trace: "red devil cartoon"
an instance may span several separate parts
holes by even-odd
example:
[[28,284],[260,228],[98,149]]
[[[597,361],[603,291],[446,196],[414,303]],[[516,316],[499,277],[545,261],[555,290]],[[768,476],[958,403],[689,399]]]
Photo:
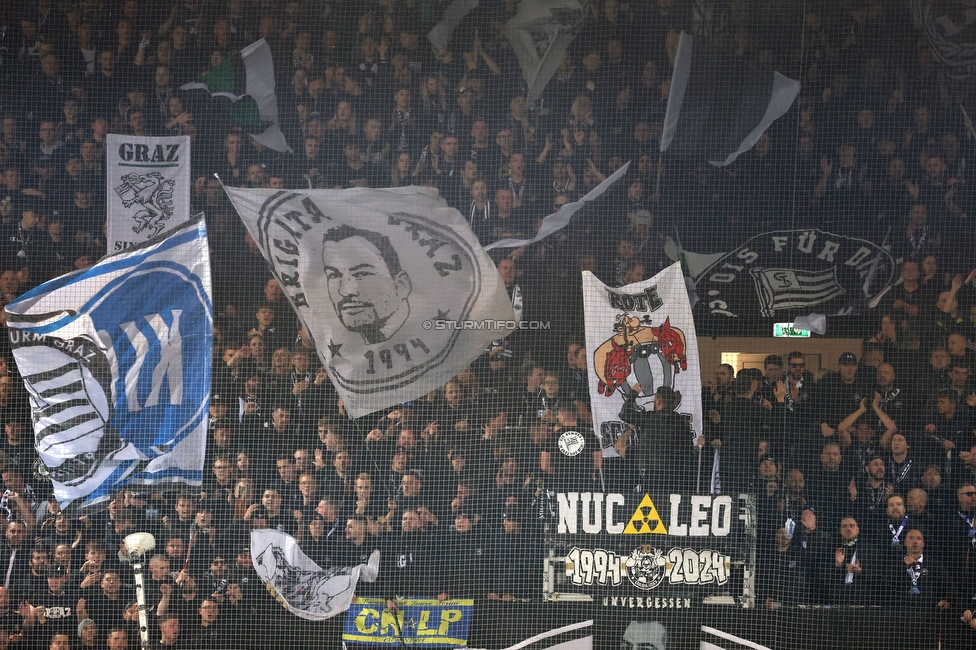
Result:
[[606,357],[604,367],[604,376],[606,380],[600,380],[598,384],[598,391],[605,396],[610,397],[619,387],[624,384],[631,371],[628,350],[612,339],[610,341],[612,348]]
[[683,370],[687,370],[687,360],[685,352],[685,344],[681,334],[678,330],[671,328],[668,317],[661,326],[652,328],[652,333],[656,336],[659,346],[659,350],[666,362],[672,365],[676,374]]

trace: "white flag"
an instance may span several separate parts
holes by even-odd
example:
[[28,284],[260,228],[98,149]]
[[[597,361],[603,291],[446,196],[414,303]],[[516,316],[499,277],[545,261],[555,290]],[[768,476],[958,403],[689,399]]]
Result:
[[531,104],[540,98],[546,86],[556,72],[569,46],[583,27],[586,11],[584,4],[577,0],[521,0],[516,16],[507,22],[503,31],[517,57],[528,87],[526,101]]
[[421,187],[303,191],[251,190],[226,187],[226,191],[312,340],[349,414],[356,417],[423,396],[450,380],[480,355],[491,341],[501,339],[516,325],[511,303],[497,271],[460,212],[447,206],[435,190]]
[[154,240],[106,257],[93,266],[49,281],[8,304],[6,312],[13,355],[29,395],[40,472],[50,476],[57,499],[63,505],[87,497],[85,505],[107,499],[111,492],[126,484],[145,485],[165,483],[201,484],[208,420],[212,349],[211,281],[205,224],[201,216]]
[[652,411],[654,393],[662,386],[672,389],[682,397],[675,410],[689,417],[696,437],[702,434],[701,382],[697,341],[690,303],[680,264],[675,263],[648,280],[618,288],[609,288],[589,272],[583,272],[583,294],[587,351],[590,355],[589,387],[594,427],[601,440],[605,456],[616,456],[613,446],[625,427],[618,415],[634,384],[640,384],[641,392],[637,397],[637,405]]
[[348,610],[355,594],[355,589],[359,579],[373,583],[378,575],[380,552],[374,549],[368,563],[352,567],[338,567],[323,569],[305,555],[294,538],[275,529],[251,530],[251,547],[252,563],[263,582],[270,587],[275,598],[292,613],[307,620],[320,621],[330,618]]
[[538,230],[531,239],[516,239],[512,238],[495,241],[484,247],[487,252],[496,248],[514,248],[531,245],[540,241],[568,225],[575,214],[589,203],[597,199],[604,194],[607,189],[628,171],[631,162],[629,161],[622,166],[579,200],[562,205],[557,211],[544,218]]
[[737,636],[713,627],[702,625],[701,629],[700,650],[771,650],[768,647],[742,637]]
[[466,15],[478,5],[478,0],[454,0],[446,9],[440,22],[431,29],[427,36],[428,40],[435,46],[443,49],[447,48],[454,31],[460,24]]
[[190,169],[190,140],[188,136],[164,137],[144,137],[110,134],[107,138],[107,230],[108,252],[114,253],[157,236],[182,224],[190,219],[191,174]]

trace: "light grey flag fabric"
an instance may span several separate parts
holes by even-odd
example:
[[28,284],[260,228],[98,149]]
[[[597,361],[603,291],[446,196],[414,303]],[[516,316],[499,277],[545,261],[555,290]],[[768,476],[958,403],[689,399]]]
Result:
[[951,79],[962,80],[972,77],[976,69],[976,5],[970,0],[911,0],[910,4],[913,20],[917,28],[924,32],[934,56],[946,67],[946,73]]
[[505,26],[503,33],[508,39],[517,57],[528,87],[526,101],[530,104],[540,98],[544,89],[556,72],[570,44],[582,28],[585,20],[585,5],[575,0],[521,0],[517,14]]
[[730,56],[726,52],[682,31],[677,52],[660,148],[678,157],[707,161],[714,166],[728,166],[740,155],[753,147],[760,137],[772,124],[789,110],[799,93],[801,83],[741,58]]
[[678,48],[675,59],[662,133],[660,151],[664,152],[669,148],[676,132],[690,73],[693,43],[693,38],[683,31],[680,36]]
[[[250,135],[254,140],[274,151],[293,153],[278,125],[279,116],[275,91],[275,79],[273,61],[270,47],[263,38],[240,50],[245,69],[246,90],[243,96],[224,92],[211,93],[211,95],[225,97],[235,102],[246,96],[253,98],[257,105],[261,119],[269,125],[263,133]],[[181,90],[201,89],[210,92],[209,87],[200,81],[181,86]]]
[[489,343],[502,338],[517,327],[511,301],[496,268],[461,213],[447,205],[435,189],[418,187],[366,189],[286,191],[224,188],[318,351],[319,357],[352,418],[422,397],[455,376],[484,352]]
[[700,650],[741,650],[748,647],[752,650],[771,650],[770,648],[745,638],[737,636],[716,628],[702,625],[701,629]]
[[441,21],[431,29],[427,36],[428,40],[435,46],[441,48],[447,48],[454,31],[460,24],[466,15],[479,4],[479,0],[454,0],[445,11]]
[[631,162],[628,162],[579,200],[562,206],[558,211],[545,218],[535,236],[529,239],[505,239],[496,241],[484,247],[486,251],[498,248],[516,248],[529,245],[540,241],[560,230],[569,224],[573,216],[588,203],[598,198],[614,183],[628,171]]

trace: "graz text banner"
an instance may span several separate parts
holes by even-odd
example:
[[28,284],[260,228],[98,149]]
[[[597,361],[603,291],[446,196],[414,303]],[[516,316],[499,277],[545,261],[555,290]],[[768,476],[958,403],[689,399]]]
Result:
[[111,134],[107,136],[106,154],[107,160],[107,240],[109,253],[117,252],[136,244],[144,242],[187,221],[190,217],[191,176],[190,171],[190,140],[188,136],[163,137],[144,137]]

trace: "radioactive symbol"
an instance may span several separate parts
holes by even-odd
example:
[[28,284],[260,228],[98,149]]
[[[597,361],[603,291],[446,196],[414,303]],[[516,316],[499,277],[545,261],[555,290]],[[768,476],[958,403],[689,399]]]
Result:
[[624,530],[622,534],[663,534],[667,536],[668,532],[657,510],[649,496],[645,494],[639,505]]

